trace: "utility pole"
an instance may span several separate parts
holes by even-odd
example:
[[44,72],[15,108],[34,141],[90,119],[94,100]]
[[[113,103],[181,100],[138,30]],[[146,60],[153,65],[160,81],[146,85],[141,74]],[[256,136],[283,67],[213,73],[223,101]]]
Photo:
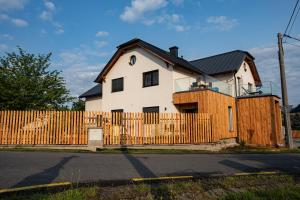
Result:
[[288,98],[286,81],[285,70],[284,57],[284,53],[282,43],[283,35],[280,33],[277,34],[278,40],[278,46],[279,50],[278,51],[279,62],[280,72],[281,82],[282,100],[282,104],[284,120],[285,132],[285,139],[287,147],[291,149],[294,147],[291,131],[291,124],[290,120],[289,109]]

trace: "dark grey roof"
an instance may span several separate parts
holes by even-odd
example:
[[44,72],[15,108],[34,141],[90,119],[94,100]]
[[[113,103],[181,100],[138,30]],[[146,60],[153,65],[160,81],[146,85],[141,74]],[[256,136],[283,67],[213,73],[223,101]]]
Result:
[[188,61],[182,58],[173,55],[169,52],[159,48],[138,38],[135,38],[131,40],[118,46],[118,50],[112,57],[107,64],[100,73],[96,79],[95,82],[101,82],[100,80],[102,75],[103,76],[106,72],[107,74],[107,70],[114,59],[122,50],[133,45],[137,45],[143,48],[147,49],[155,54],[156,54],[162,58],[178,66],[186,69],[200,74],[204,74],[202,70],[194,66]]
[[87,91],[79,96],[79,98],[84,98],[93,97],[102,96],[102,84],[97,84],[97,85]]
[[237,50],[229,52],[228,52],[208,57],[191,61],[189,62],[197,68],[210,75],[214,75],[223,73],[234,72],[238,70],[245,58],[247,56],[254,60],[254,57],[249,53],[245,51]]

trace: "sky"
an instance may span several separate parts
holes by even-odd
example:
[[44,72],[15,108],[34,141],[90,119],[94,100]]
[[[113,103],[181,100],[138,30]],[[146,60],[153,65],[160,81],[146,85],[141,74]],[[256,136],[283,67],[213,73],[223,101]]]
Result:
[[[17,51],[15,47],[19,46],[28,52],[46,54],[52,51],[51,69],[61,70],[72,95],[78,96],[94,85],[94,80],[115,51],[117,46],[133,38],[139,38],[166,50],[170,47],[175,45],[179,47],[179,55],[188,60],[196,59],[238,49],[248,51],[255,57],[255,61],[263,83],[271,81],[280,86],[280,82],[277,49],[277,32],[284,32],[296,1],[297,0],[108,0],[78,0],[74,1],[68,0],[0,0],[0,57],[7,52]],[[293,105],[300,104],[300,43],[289,38],[284,45],[289,99],[289,103]],[[300,16],[297,17],[289,35],[300,38]]]

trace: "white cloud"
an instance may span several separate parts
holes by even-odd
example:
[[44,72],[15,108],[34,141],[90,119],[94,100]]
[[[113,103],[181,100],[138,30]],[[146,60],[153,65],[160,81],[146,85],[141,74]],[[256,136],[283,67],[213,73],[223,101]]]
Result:
[[59,55],[59,61],[55,65],[63,69],[63,75],[70,90],[73,96],[77,97],[81,94],[95,85],[94,81],[97,76],[100,72],[104,65],[100,61],[102,54],[108,54],[105,52],[99,52],[95,49],[89,47],[85,45],[81,45],[80,47],[75,49],[62,51]]
[[[263,82],[266,81],[272,81],[275,85],[274,90],[281,96],[280,89],[280,77],[278,57],[277,50],[278,50],[277,46],[273,45],[268,45],[264,46],[250,49],[249,52],[255,57],[255,61],[260,75]],[[295,46],[287,45],[284,46],[285,52],[286,76],[288,89],[289,101],[290,104],[298,105],[300,102],[300,93],[298,92],[300,87],[300,69],[299,64],[300,52],[300,48]]]
[[124,11],[120,16],[121,20],[125,21],[126,22],[134,22],[138,20],[143,18],[145,13],[157,10],[166,6],[167,5],[167,1],[165,0],[132,0],[131,2],[131,6],[127,7],[125,7]]
[[178,32],[182,32],[186,31],[186,28],[184,26],[180,25],[176,25],[175,28],[176,31]]
[[105,41],[96,41],[94,42],[96,47],[101,48],[107,45],[108,43]]
[[64,29],[62,28],[58,28],[60,29],[57,29],[53,32],[57,35],[60,35],[64,33]]
[[54,3],[50,1],[46,0],[44,0],[45,11],[44,9],[40,15],[40,18],[45,21],[49,21],[51,22],[53,18],[53,15],[56,10],[56,7]]
[[[125,7],[124,12],[120,16],[121,20],[130,23],[139,22],[147,26],[152,26],[150,25],[158,24],[165,25],[167,28],[175,30],[177,32],[183,32],[188,30],[188,26],[184,23],[183,16],[179,14],[175,13],[167,13],[165,7],[169,5],[167,0],[131,0],[131,6]],[[171,3],[175,5],[180,5],[184,3],[184,0],[171,0]]]
[[44,4],[48,11],[50,11],[54,12],[56,9],[55,4],[54,3],[49,1],[45,1]]
[[95,64],[83,63],[75,63],[75,64],[68,66],[68,68],[63,71],[63,75],[65,78],[67,84],[72,96],[77,97],[95,85],[94,81],[100,72],[103,67],[103,64],[98,64],[100,65]]
[[28,26],[28,22],[26,20],[20,19],[11,19],[11,22],[16,26],[20,27],[24,27]]
[[0,34],[0,39],[11,40],[15,39],[14,38],[12,35],[8,34]]
[[180,5],[182,5],[184,2],[184,0],[171,0],[172,3],[177,6]]
[[52,19],[52,13],[48,11],[42,11],[41,15],[40,13],[40,18],[43,20],[47,21],[51,21]]
[[0,52],[8,49],[8,46],[4,44],[0,44]]
[[11,18],[6,14],[0,14],[0,20],[9,20]]
[[62,25],[59,23],[53,20],[53,17],[56,11],[56,7],[54,3],[49,0],[44,0],[44,4],[45,10],[42,11],[39,16],[42,20],[50,22],[55,28],[54,33],[54,34],[59,35],[63,34],[64,33],[64,29]]
[[211,16],[206,19],[207,24],[211,25],[212,26],[207,28],[209,28],[218,29],[216,30],[223,31],[228,31],[237,25],[238,25],[238,20],[233,18],[229,18],[225,16]]
[[18,27],[24,27],[28,26],[28,22],[25,20],[24,19],[12,18],[6,14],[0,14],[0,20],[9,22]]
[[27,2],[29,1],[26,0],[0,0],[0,11],[3,11],[7,12],[13,10],[22,10]]
[[100,37],[107,36],[110,34],[106,31],[99,31],[96,33],[96,37]]

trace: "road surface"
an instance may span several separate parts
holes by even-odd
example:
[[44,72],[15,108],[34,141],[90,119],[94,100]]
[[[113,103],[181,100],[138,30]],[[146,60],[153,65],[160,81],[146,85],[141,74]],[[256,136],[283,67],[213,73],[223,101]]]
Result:
[[127,179],[142,177],[151,177],[185,175],[229,175],[240,172],[272,171],[277,170],[285,172],[300,172],[300,154],[109,154],[87,153],[72,153],[50,152],[2,152],[0,154],[0,188],[10,188],[55,182],[71,181],[72,182],[83,182],[129,180]]

